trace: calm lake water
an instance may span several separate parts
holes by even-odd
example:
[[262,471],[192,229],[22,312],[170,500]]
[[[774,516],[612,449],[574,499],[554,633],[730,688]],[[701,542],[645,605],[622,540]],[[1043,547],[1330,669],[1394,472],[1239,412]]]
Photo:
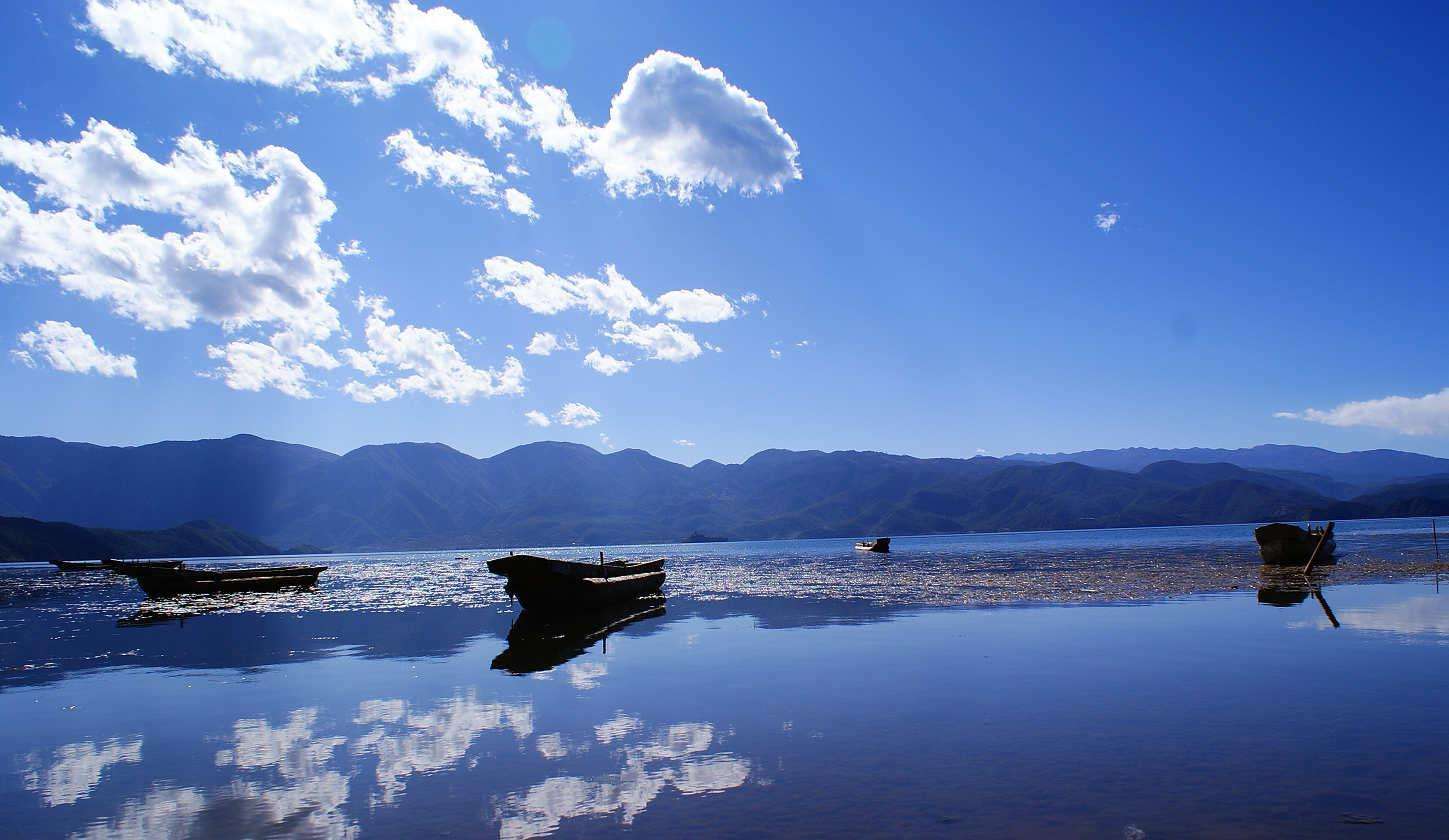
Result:
[[0,812],[15,837],[576,836],[627,831],[645,836],[878,835],[1121,837],[1444,837],[1449,826],[1449,726],[1449,593],[1439,595],[1426,520],[1342,523],[1339,562],[1311,588],[1297,575],[1262,575],[1245,526],[897,539],[888,558],[853,552],[848,540],[606,548],[612,557],[670,556],[666,599],[551,628],[523,620],[482,566],[489,552],[338,556],[316,592],[144,604],[139,588],[125,579],[17,566],[0,571]]

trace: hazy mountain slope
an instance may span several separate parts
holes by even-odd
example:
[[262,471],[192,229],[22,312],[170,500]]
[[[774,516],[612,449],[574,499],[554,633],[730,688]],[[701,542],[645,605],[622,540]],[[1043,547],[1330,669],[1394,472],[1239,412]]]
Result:
[[1253,470],[1285,470],[1318,474],[1335,480],[1366,487],[1401,479],[1449,472],[1449,459],[1385,449],[1343,453],[1312,447],[1267,444],[1243,449],[1175,449],[1133,448],[1048,454],[1033,453],[1010,455],[1008,459],[1050,463],[1074,462],[1101,468],[1136,472],[1153,463],[1168,460],[1191,463],[1226,463]]
[[191,522],[171,528],[149,531],[93,529],[60,522],[45,522],[27,518],[0,517],[0,561],[47,561],[53,559],[80,561],[111,559],[209,557],[261,555],[278,554],[275,547],[214,522]]

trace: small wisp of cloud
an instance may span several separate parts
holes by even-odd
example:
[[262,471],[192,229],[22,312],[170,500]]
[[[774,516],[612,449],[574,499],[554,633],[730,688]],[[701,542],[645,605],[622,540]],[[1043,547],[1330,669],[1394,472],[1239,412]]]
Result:
[[1094,223],[1097,228],[1104,233],[1112,231],[1119,221],[1120,217],[1117,206],[1111,202],[1100,202],[1099,209],[1094,218]]

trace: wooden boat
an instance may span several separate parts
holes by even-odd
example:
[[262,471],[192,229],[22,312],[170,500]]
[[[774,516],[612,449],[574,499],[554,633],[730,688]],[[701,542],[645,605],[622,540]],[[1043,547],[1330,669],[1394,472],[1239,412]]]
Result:
[[179,594],[208,594],[281,590],[289,588],[303,588],[315,585],[321,572],[326,570],[326,566],[293,566],[289,567],[265,567],[244,569],[206,570],[179,568],[175,569],[159,568],[139,569],[132,575],[149,597],[160,597]]
[[69,561],[54,559],[47,561],[62,571],[105,571],[106,567],[103,565],[103,561]]
[[488,561],[488,570],[507,579],[507,592],[519,600],[525,609],[552,611],[596,607],[606,604],[657,593],[664,584],[663,559],[631,563],[623,560],[597,563],[559,560],[524,554],[513,554]]
[[[1264,564],[1280,566],[1306,566],[1326,528],[1310,527],[1306,529],[1286,523],[1274,523],[1259,527],[1253,532]],[[1325,527],[1331,529],[1316,560],[1315,564],[1331,564],[1337,562],[1334,556],[1336,544],[1331,532],[1332,523]]]
[[665,614],[664,597],[651,596],[626,601],[561,617],[555,614],[525,610],[514,623],[507,636],[508,645],[491,663],[492,669],[503,670],[516,675],[545,671],[563,664],[587,651],[594,644],[630,624]]
[[179,560],[139,560],[123,561],[112,558],[100,562],[108,570],[127,576],[133,577],[148,570],[157,569],[182,569],[185,561]]
[[887,553],[890,549],[891,538],[887,537],[882,537],[869,540],[863,540],[856,543],[855,548],[860,550],[878,553]]

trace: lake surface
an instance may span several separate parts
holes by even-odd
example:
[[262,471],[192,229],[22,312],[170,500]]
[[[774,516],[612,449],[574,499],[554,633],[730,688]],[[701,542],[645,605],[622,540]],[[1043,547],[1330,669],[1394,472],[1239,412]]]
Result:
[[844,540],[606,548],[611,557],[670,556],[667,597],[560,627],[522,620],[476,552],[337,556],[315,592],[147,603],[129,580],[29,567],[0,568],[0,810],[16,837],[455,836],[582,836],[626,831],[643,836],[867,835],[1125,837],[1444,837],[1449,813],[1443,789],[1449,745],[1449,593],[1439,594],[1426,520],[1342,523],[1339,564],[1314,581],[1260,571],[1247,525],[898,539],[887,558],[854,552]]

